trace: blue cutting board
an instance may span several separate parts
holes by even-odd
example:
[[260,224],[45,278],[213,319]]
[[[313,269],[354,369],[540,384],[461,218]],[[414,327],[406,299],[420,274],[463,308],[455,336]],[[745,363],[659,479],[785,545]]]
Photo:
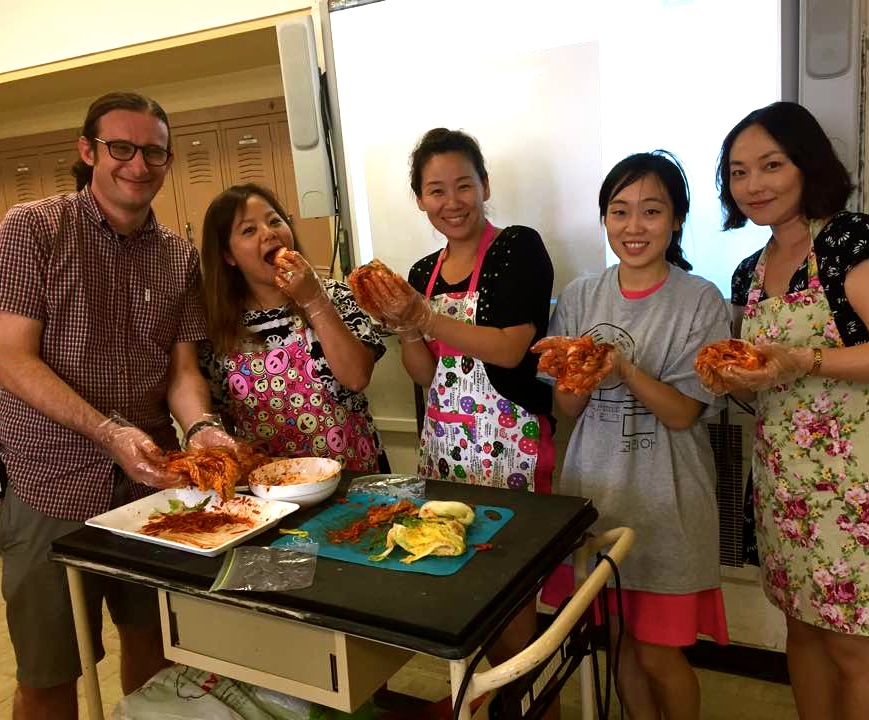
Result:
[[[467,530],[467,550],[464,555],[453,557],[426,557],[408,565],[399,561],[408,555],[402,548],[396,547],[388,557],[379,562],[369,560],[368,556],[382,551],[386,546],[382,543],[372,548],[378,537],[384,538],[385,531],[369,530],[358,543],[333,544],[328,540],[327,531],[346,528],[352,523],[364,517],[367,509],[375,505],[388,505],[397,502],[397,498],[382,495],[360,494],[347,494],[347,503],[338,503],[327,508],[302,524],[299,529],[307,531],[309,536],[304,538],[287,534],[274,542],[272,546],[286,546],[301,542],[319,542],[319,556],[336,560],[394,570],[444,576],[453,574],[459,570],[478,552],[472,545],[489,542],[495,535],[515,514],[508,508],[481,505],[475,506],[475,521]],[[411,500],[418,505],[423,504],[423,500]]]

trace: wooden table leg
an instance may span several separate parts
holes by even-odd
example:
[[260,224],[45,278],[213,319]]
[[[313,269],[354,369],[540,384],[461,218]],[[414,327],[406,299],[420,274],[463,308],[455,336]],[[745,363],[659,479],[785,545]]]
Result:
[[[459,689],[464,678],[468,663],[466,659],[450,661],[450,677],[451,693],[453,701],[453,707],[455,707],[455,702]],[[457,720],[471,720],[470,702],[466,691],[464,697],[459,715]]]
[[83,683],[88,715],[89,720],[104,720],[104,717],[99,682],[91,637],[90,621],[88,616],[84,589],[81,571],[68,565],[66,569],[81,666]]

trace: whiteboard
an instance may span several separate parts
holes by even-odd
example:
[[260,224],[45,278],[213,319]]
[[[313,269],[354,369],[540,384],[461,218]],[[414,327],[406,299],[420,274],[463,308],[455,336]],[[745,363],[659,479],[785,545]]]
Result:
[[[490,212],[496,224],[519,223],[538,228],[556,264],[555,295],[580,271],[597,270],[614,261],[598,223],[597,192],[606,172],[627,154],[666,147],[685,164],[691,190],[692,205],[682,244],[697,273],[716,283],[727,297],[733,268],[765,242],[769,231],[750,226],[723,234],[715,171],[721,141],[731,126],[749,111],[781,97],[780,0],[551,0],[536,4],[518,0],[387,0],[330,14],[348,186],[351,229],[357,263],[378,255],[401,271],[440,243],[416,209],[407,182],[407,157],[419,135],[434,125],[464,128],[479,139],[490,166],[492,190]],[[721,53],[721,38],[730,38],[751,52]]]
[[[603,268],[604,254],[596,200],[601,173],[598,61],[597,43],[588,43],[525,54],[464,69],[462,85],[450,91],[450,103],[426,103],[427,86],[405,87],[399,104],[394,104],[368,128],[364,150],[364,172],[372,245],[370,252],[404,275],[419,258],[445,245],[445,241],[418,208],[409,185],[409,155],[423,131],[440,126],[463,129],[478,138],[487,164],[491,194],[487,209],[489,218],[498,228],[513,224],[527,225],[539,231],[556,267],[556,287],[560,287],[584,270]],[[368,100],[374,108],[386,100],[372,87]],[[366,248],[359,248],[361,261],[368,260]]]

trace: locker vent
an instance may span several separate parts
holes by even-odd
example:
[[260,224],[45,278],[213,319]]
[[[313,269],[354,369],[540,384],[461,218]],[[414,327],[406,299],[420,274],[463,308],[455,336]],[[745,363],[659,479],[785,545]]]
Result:
[[250,144],[238,148],[238,168],[239,176],[242,182],[261,182],[265,175],[262,147],[258,144]]
[[54,181],[55,189],[57,194],[72,193],[76,191],[75,179],[71,173],[70,168],[65,162],[59,162],[55,164],[54,173]]
[[187,157],[188,173],[190,184],[210,183],[214,182],[213,164],[208,148],[197,147],[188,152]]
[[28,202],[40,199],[42,194],[39,188],[39,178],[35,176],[29,167],[24,166],[20,166],[16,169],[15,182],[15,197],[14,202]]

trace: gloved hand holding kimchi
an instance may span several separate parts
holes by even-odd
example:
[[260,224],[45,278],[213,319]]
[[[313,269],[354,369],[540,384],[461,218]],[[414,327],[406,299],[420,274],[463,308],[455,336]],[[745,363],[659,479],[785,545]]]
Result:
[[429,335],[437,315],[428,301],[403,278],[377,259],[356,269],[348,276],[348,282],[360,307],[391,329],[397,332],[415,331],[423,335]]
[[572,337],[554,336],[541,339],[530,348],[532,352],[541,353],[538,370],[555,378],[557,389],[562,392],[583,395],[591,393],[614,368],[616,357],[614,346],[608,343],[596,344],[590,336]]
[[126,475],[136,482],[158,489],[181,487],[185,485],[184,477],[165,468],[165,456],[149,435],[116,414],[113,415],[100,423],[95,430],[95,439],[105,452],[122,468]]
[[720,395],[732,392],[756,392],[781,385],[787,385],[809,373],[813,364],[813,350],[809,348],[795,348],[778,343],[755,345],[734,338],[704,347],[698,354],[695,367],[703,385],[712,392]]

